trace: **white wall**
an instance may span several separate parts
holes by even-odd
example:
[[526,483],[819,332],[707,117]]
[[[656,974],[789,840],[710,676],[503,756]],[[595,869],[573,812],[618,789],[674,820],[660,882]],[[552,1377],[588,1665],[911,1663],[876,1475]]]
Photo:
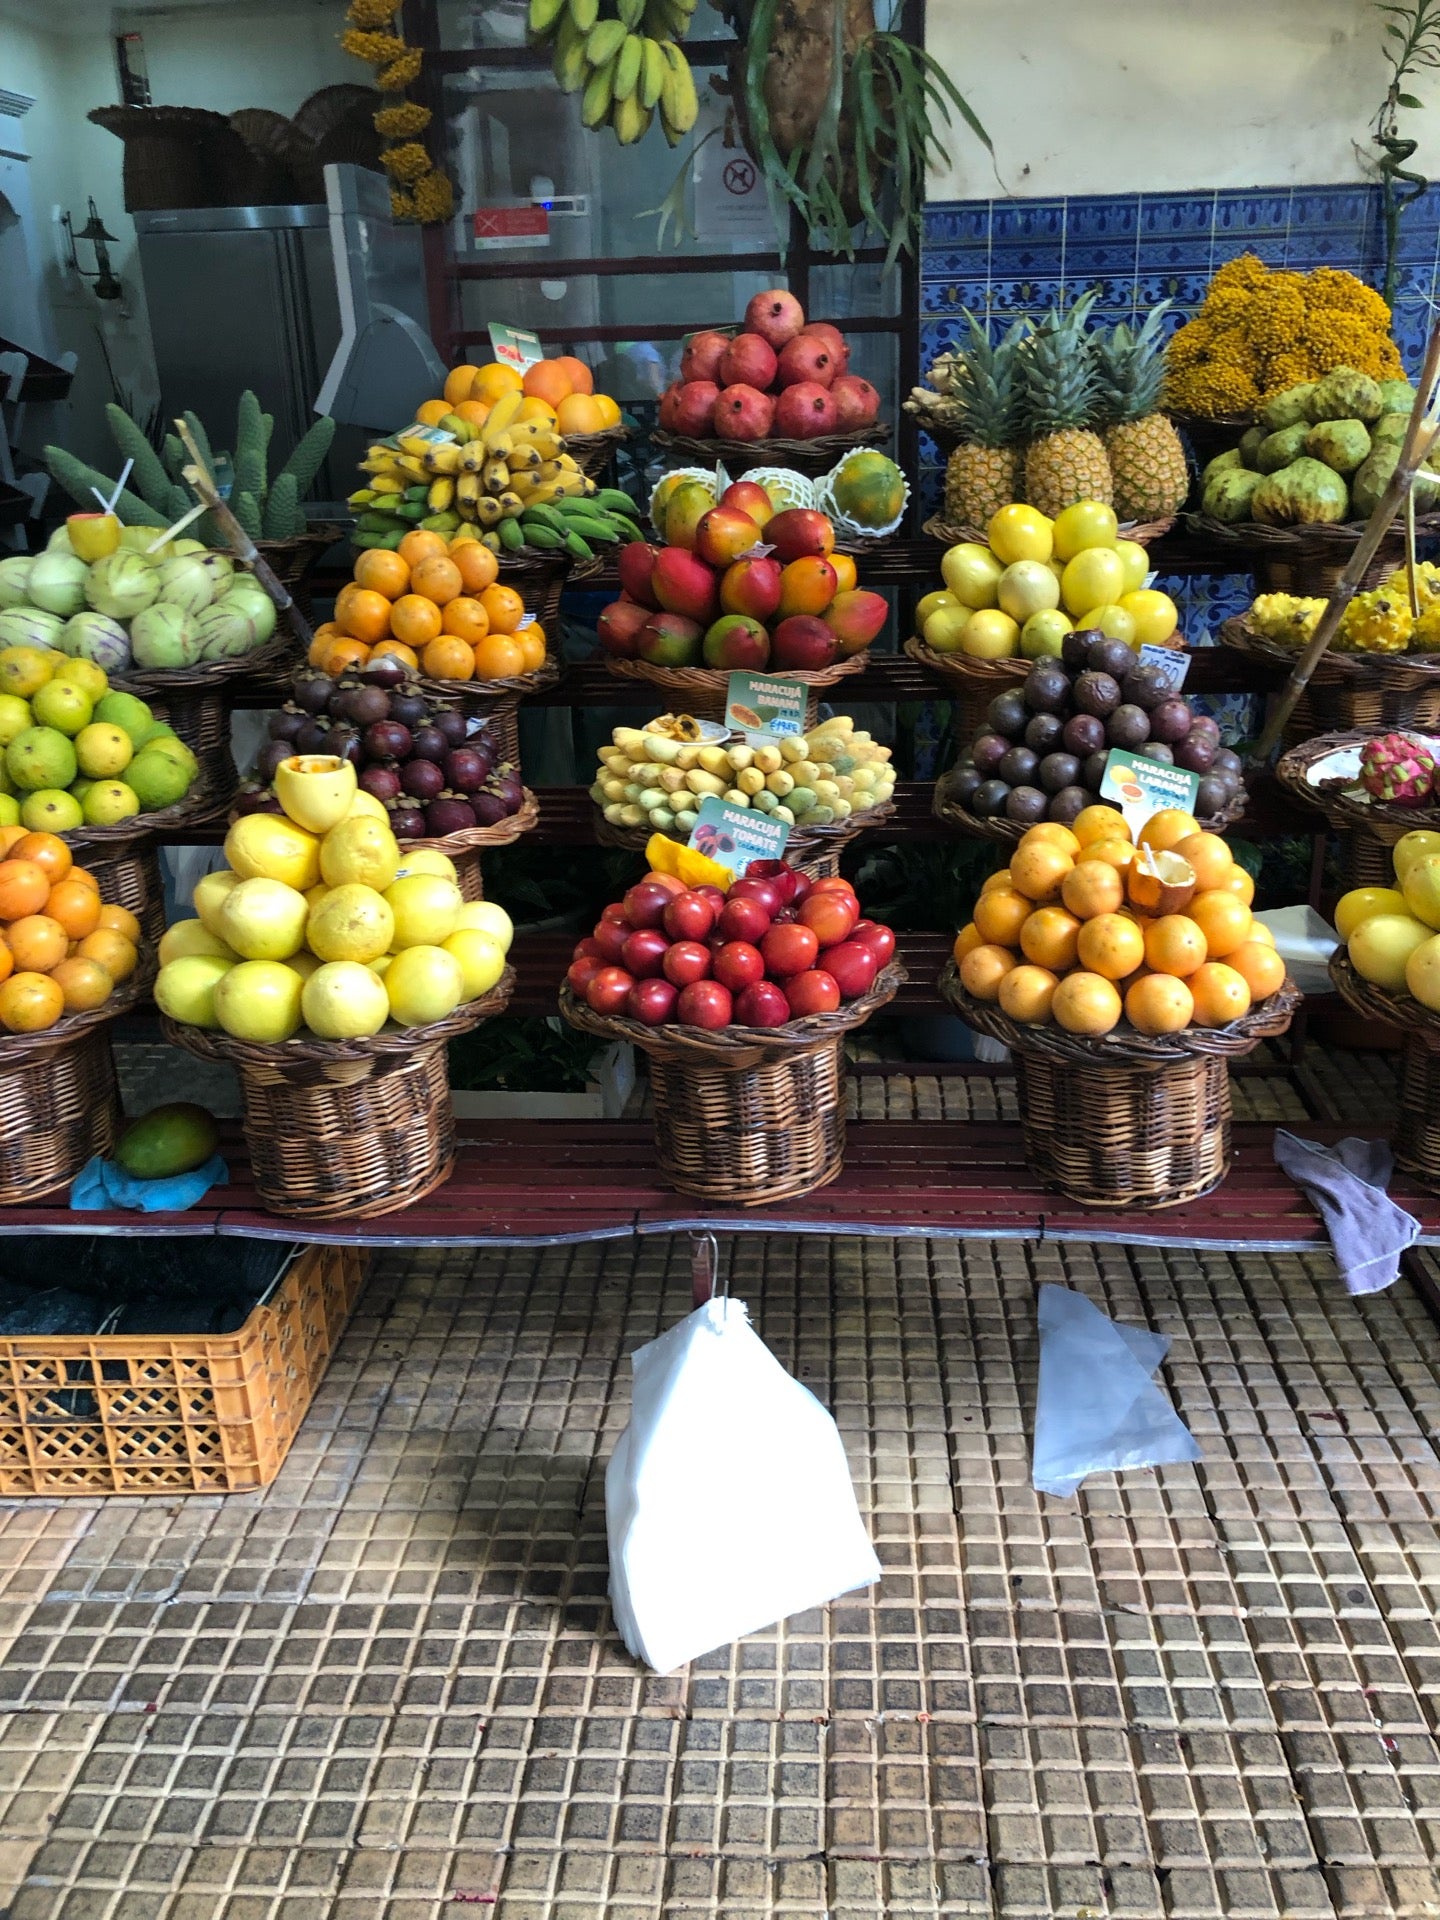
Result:
[[344,29],[344,7],[333,0],[272,0],[270,5],[217,6],[209,9],[116,15],[116,31],[137,28],[143,37],[152,99],[158,104],[191,106],[226,113],[258,105],[290,116],[314,90],[341,82],[370,84],[369,69],[340,50],[337,37]]
[[[1355,150],[1385,93],[1386,71],[1379,52],[1383,17],[1365,0],[1082,0],[928,0],[927,45],[968,99],[995,142],[998,183],[983,148],[958,124],[946,140],[952,164],[932,170],[927,193],[931,200],[1221,188],[1342,182],[1361,178]],[[1440,122],[1433,112],[1406,115],[1421,143],[1419,161],[1440,175]],[[1416,93],[1440,101],[1440,89],[1428,75]]]

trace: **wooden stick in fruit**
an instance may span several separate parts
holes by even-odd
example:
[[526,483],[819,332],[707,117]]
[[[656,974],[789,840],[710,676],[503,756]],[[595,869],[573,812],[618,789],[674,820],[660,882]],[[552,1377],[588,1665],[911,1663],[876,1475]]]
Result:
[[1416,474],[1440,440],[1440,414],[1432,412],[1440,370],[1440,327],[1437,323],[1430,336],[1406,435],[1395,469],[1339,581],[1333,587],[1313,635],[1296,662],[1254,751],[1255,762],[1265,761],[1281,737],[1293,711],[1335,635],[1347,606],[1359,588],[1383,539],[1412,490]]
[[279,612],[287,615],[292,627],[307,650],[313,640],[313,631],[286,589],[267,564],[219,494],[187,423],[178,418],[173,424],[191,459],[181,473],[221,528],[237,559],[250,570],[264,588]]

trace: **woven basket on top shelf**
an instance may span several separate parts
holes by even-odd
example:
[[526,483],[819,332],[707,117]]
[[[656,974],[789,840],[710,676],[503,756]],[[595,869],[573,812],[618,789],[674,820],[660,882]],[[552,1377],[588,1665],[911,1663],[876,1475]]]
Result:
[[[1380,654],[1336,651],[1332,643],[1315,667],[1304,697],[1307,713],[1303,722],[1293,721],[1286,731],[1287,748],[1319,732],[1358,730],[1374,732],[1412,726],[1426,729],[1440,725],[1440,653]],[[1247,615],[1227,619],[1220,628],[1220,643],[1256,663],[1289,675],[1299,654],[1257,632]]]
[[[837,872],[840,853],[858,834],[892,820],[895,810],[894,801],[850,815],[845,821],[817,828],[793,827],[787,839],[785,853],[786,861],[816,878]],[[648,827],[633,828],[617,827],[606,821],[598,806],[594,813],[595,839],[602,844],[643,853],[655,830]],[[685,845],[685,838],[676,834],[669,836]]]
[[940,991],[969,1026],[1007,1045],[1015,1065],[1026,1158],[1039,1180],[1089,1208],[1159,1210],[1197,1199],[1223,1182],[1231,1162],[1231,1108],[1227,1063],[1287,1029],[1302,997],[1292,982],[1224,1029],[1191,1028],[1175,1035],[1148,1037],[1124,1023],[1108,1035],[1093,1038],[1070,1034],[1058,1026],[1025,1026],[965,992],[953,960],[940,974]]
[[1331,981],[1346,1003],[1358,1014],[1399,1030],[1402,1036],[1399,1108],[1391,1140],[1398,1165],[1425,1186],[1440,1190],[1440,1015],[1405,993],[1391,993],[1360,978],[1342,945],[1336,948],[1328,964]]
[[[1255,522],[1224,523],[1202,512],[1187,515],[1191,531],[1232,556],[1236,570],[1254,573],[1260,592],[1280,592],[1310,597],[1326,596],[1339,580],[1367,528],[1365,521],[1326,525],[1276,526]],[[1399,522],[1385,534],[1361,585],[1368,588],[1378,584],[1404,560],[1405,530]],[[1423,541],[1440,536],[1440,513],[1416,515],[1416,535]]]
[[834,1011],[767,1029],[730,1027],[714,1031],[679,1026],[651,1027],[622,1016],[599,1016],[563,985],[560,997],[561,1013],[570,1024],[608,1040],[626,1039],[648,1053],[655,1117],[656,1157],[662,1175],[671,1186],[718,1204],[759,1206],[797,1197],[832,1182],[842,1170],[845,1126],[844,1036],[889,1002],[907,976],[894,962],[879,975],[870,992]]
[[[723,720],[727,706],[729,670],[688,667],[661,667],[642,660],[604,655],[606,669],[614,678],[640,683],[651,688],[664,697],[672,711],[686,713],[698,719]],[[803,684],[812,690],[807,702],[804,724],[806,732],[815,726],[818,714],[818,689],[827,688],[863,670],[867,662],[867,650],[815,671],[778,670],[786,678]]]
[[[988,534],[986,530],[964,523],[948,521],[942,512],[925,521],[922,531],[947,547],[964,544],[988,545]],[[1172,514],[1152,521],[1120,523],[1117,537],[1147,547],[1173,529],[1177,515]]]
[[1281,785],[1303,802],[1319,810],[1338,832],[1367,835],[1383,849],[1392,848],[1404,834],[1419,828],[1440,829],[1440,804],[1405,806],[1375,801],[1348,776],[1319,777],[1322,763],[1334,754],[1358,750],[1375,737],[1370,731],[1344,731],[1319,735],[1287,751],[1276,765],[1276,776]]
[[630,430],[621,424],[592,433],[565,435],[564,448],[575,460],[583,473],[592,477],[606,468],[620,446],[631,438]]
[[[950,783],[956,770],[952,768],[936,782],[931,813],[945,824],[963,833],[1008,847],[1016,845],[1034,823],[1022,824],[1003,816],[982,816],[972,813],[951,791]],[[1199,820],[1201,830],[1222,834],[1243,817],[1247,802],[1243,790],[1223,812]]]
[[561,676],[561,666],[555,654],[549,654],[539,668],[525,674],[491,679],[445,679],[421,673],[414,677],[414,687],[426,696],[468,713],[485,714],[516,703],[525,695],[544,691],[557,684]]
[[784,466],[813,478],[826,474],[848,453],[858,448],[888,444],[893,429],[887,424],[878,422],[870,427],[803,440],[775,437],[746,443],[715,437],[694,437],[658,430],[651,435],[652,443],[666,459],[676,463],[711,466],[722,463],[733,478],[759,466]]
[[442,1020],[419,1028],[386,1028],[369,1038],[341,1042],[299,1038],[272,1045],[243,1042],[224,1034],[181,1025],[162,1015],[164,1037],[202,1059],[223,1061],[235,1067],[241,1085],[243,1126],[257,1190],[266,1208],[281,1216],[314,1219],[375,1217],[410,1206],[444,1183],[454,1169],[455,1137],[446,1054],[447,1042],[504,1011],[514,989],[514,970],[509,967],[494,990]]
[[0,1205],[17,1205],[66,1186],[92,1156],[111,1151],[120,1119],[120,1105],[109,1033],[110,1022],[134,1007],[148,989],[150,969],[144,964],[96,1010],[66,1015],[54,1026],[40,1033],[0,1035]]

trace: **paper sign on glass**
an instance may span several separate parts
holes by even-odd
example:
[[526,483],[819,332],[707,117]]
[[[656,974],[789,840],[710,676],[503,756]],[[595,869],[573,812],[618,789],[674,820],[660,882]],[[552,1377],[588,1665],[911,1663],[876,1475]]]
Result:
[[1153,814],[1167,808],[1174,808],[1193,813],[1200,776],[1181,768],[1149,760],[1130,750],[1112,749],[1108,755],[1100,787],[1101,799],[1117,801],[1134,839]]
[[1182,688],[1188,674],[1189,656],[1182,650],[1167,646],[1145,643],[1140,648],[1140,663],[1145,666],[1157,668],[1165,677],[1167,686],[1172,693],[1177,692]]
[[540,361],[545,355],[538,335],[530,331],[492,322],[487,326],[496,361],[522,373],[530,366]]
[[726,722],[729,727],[744,734],[751,744],[762,744],[785,737],[795,737],[804,733],[809,689],[804,683],[775,676],[739,671],[728,676]]
[[691,832],[688,845],[728,869],[737,877],[745,872],[753,861],[782,859],[789,834],[789,825],[758,810],[734,805],[715,795],[704,797],[699,809],[697,823]]

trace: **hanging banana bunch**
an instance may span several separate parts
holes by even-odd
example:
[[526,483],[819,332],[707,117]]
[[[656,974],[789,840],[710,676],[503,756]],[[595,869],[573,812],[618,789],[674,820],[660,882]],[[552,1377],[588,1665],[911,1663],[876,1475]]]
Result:
[[608,122],[622,146],[635,144],[648,132],[657,112],[667,140],[673,148],[694,125],[699,110],[694,77],[679,43],[693,15],[698,0],[529,0],[528,23],[531,40],[553,48],[553,71],[562,91],[581,94],[581,119],[586,128],[598,129]]

